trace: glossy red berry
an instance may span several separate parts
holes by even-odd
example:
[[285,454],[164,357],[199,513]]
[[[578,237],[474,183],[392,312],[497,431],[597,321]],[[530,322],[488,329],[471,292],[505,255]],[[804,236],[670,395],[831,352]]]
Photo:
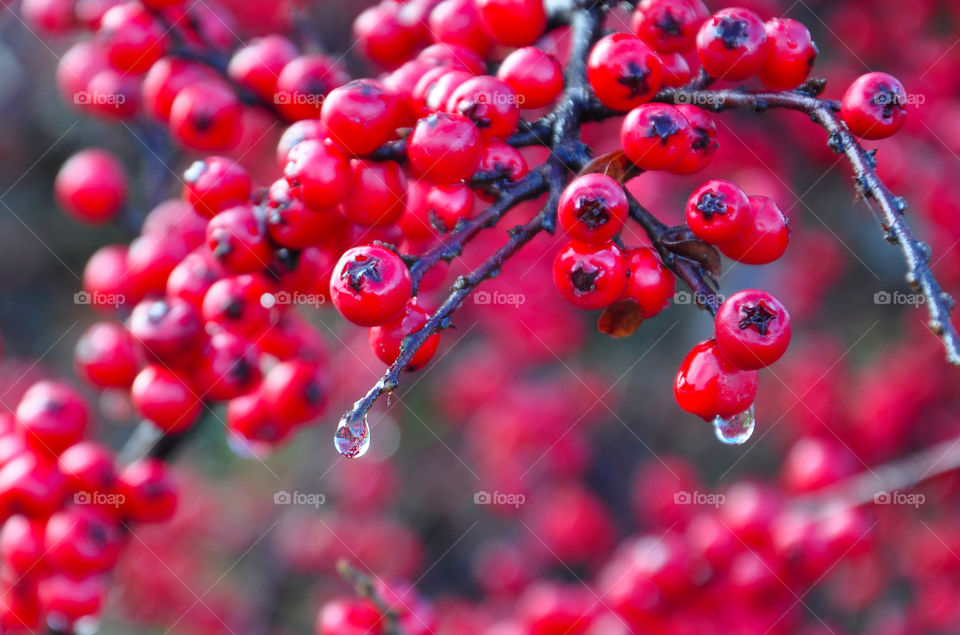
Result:
[[742,232],[751,219],[751,205],[746,193],[737,185],[725,179],[713,179],[703,184],[690,195],[686,207],[686,220],[692,232],[702,240],[712,243],[720,243],[735,239]]
[[632,110],[623,121],[620,134],[622,146],[626,154],[634,164],[645,170],[662,170],[671,168],[679,163],[690,152],[694,140],[688,121],[676,107],[664,104],[644,104]]
[[393,320],[404,308],[411,295],[412,283],[409,271],[405,263],[393,252],[382,247],[368,245],[347,250],[341,257],[334,270],[331,282],[331,297],[336,308],[345,318],[361,326],[376,326]]
[[18,513],[34,518],[45,518],[54,512],[61,506],[66,492],[64,478],[58,469],[53,457],[43,456],[31,450],[19,454],[7,462],[0,470],[0,508],[4,515]]
[[78,505],[52,515],[46,524],[45,533],[45,561],[57,571],[75,575],[102,572],[112,567],[118,559],[122,543],[122,535],[119,525],[114,521],[92,506]]
[[293,424],[289,421],[284,421],[273,417],[259,391],[251,393],[231,399],[227,404],[226,415],[226,425],[229,432],[238,435],[242,440],[252,443],[277,443],[287,438],[293,429]]
[[697,31],[709,14],[708,10],[701,0],[642,0],[634,11],[631,21],[631,26],[635,34],[660,53],[685,52],[693,48]]
[[589,245],[573,242],[558,252],[553,265],[553,281],[562,297],[575,306],[590,310],[606,307],[620,297],[624,290],[627,282],[627,271],[625,258],[618,247],[611,242],[601,245]]
[[271,419],[281,422],[295,424],[305,423],[321,415],[326,406],[329,395],[329,384],[328,372],[323,365],[315,362],[302,360],[291,360],[276,364],[265,375],[259,391]]
[[166,295],[171,298],[180,298],[190,303],[200,312],[203,298],[213,283],[227,275],[213,257],[206,245],[187,255],[169,274],[166,287]]
[[120,279],[126,281],[129,297],[125,300],[129,303],[150,294],[159,294],[164,290],[169,274],[190,251],[185,241],[180,237],[170,234],[161,235],[153,234],[144,234],[134,240],[127,251],[125,276]]
[[366,79],[353,81],[331,91],[324,101],[321,112],[321,121],[333,141],[350,153],[361,156],[369,154],[395,136],[398,110],[395,96],[391,93],[378,81]]
[[491,75],[483,75],[469,79],[461,84],[451,95],[446,106],[446,112],[458,113],[472,120],[484,141],[506,137],[515,132],[520,116],[518,96],[508,84]]
[[853,134],[864,139],[882,139],[893,135],[903,127],[906,117],[907,95],[902,83],[896,78],[886,73],[873,72],[863,75],[853,82],[846,92],[841,103],[841,117]]
[[765,291],[749,289],[738,292],[726,299],[718,311],[715,320],[716,342],[719,353],[728,361],[740,368],[755,369],[766,367],[778,360],[785,353],[791,338],[791,326],[789,313],[777,299]]
[[[415,298],[410,300],[400,316],[390,322],[370,329],[368,338],[371,348],[380,360],[389,365],[393,363],[400,354],[403,339],[412,333],[419,330],[427,323],[430,314],[418,304]],[[439,333],[434,333],[428,337],[411,359],[405,370],[411,371],[419,369],[428,363],[435,353],[439,342]]]
[[248,339],[229,332],[219,332],[212,335],[203,350],[198,363],[193,372],[193,383],[199,396],[205,399],[228,400],[252,391],[259,384],[261,377],[259,361],[259,350],[256,344]]
[[106,592],[106,583],[104,577],[96,574],[77,576],[58,572],[46,577],[38,583],[37,591],[41,607],[49,622],[70,624],[82,618],[99,614],[102,609]]
[[182,374],[176,373],[162,366],[149,364],[136,376],[131,388],[131,399],[134,407],[139,415],[149,420],[166,433],[175,434],[182,432],[188,428],[198,419],[202,406],[200,401],[193,388]]
[[212,217],[229,205],[246,202],[250,197],[252,189],[252,181],[247,171],[233,160],[223,157],[212,156],[195,162],[183,173],[184,197],[193,207],[198,214],[207,217]]
[[203,82],[191,84],[179,92],[172,104],[169,123],[170,131],[175,140],[189,148],[204,151],[219,151],[233,149],[240,140],[243,113],[241,104],[232,90],[219,82]]
[[38,572],[42,571],[42,563],[45,550],[45,522],[29,518],[22,515],[13,515],[7,519],[0,531],[0,548],[5,566],[12,568],[15,572],[22,575],[32,571]]
[[696,37],[697,52],[704,69],[715,78],[731,81],[743,80],[757,73],[765,62],[768,50],[768,38],[763,22],[755,12],[742,8],[728,8],[714,14],[701,27]]
[[291,186],[291,192],[309,207],[318,210],[338,204],[347,196],[350,190],[350,170],[348,157],[340,147],[329,140],[306,140],[294,146],[288,153],[284,176]]
[[443,0],[434,6],[429,15],[428,30],[435,41],[458,46],[474,51],[481,55],[486,55],[492,44],[491,37],[481,22],[480,15],[474,0]]
[[102,501],[94,501],[92,497],[94,493],[107,494],[112,492],[117,475],[114,463],[114,455],[108,448],[98,443],[89,441],[82,441],[67,448],[60,456],[58,460],[58,469],[64,475],[68,490],[75,493],[83,493],[89,495],[76,500],[85,501],[96,505]]
[[674,393],[680,407],[709,421],[717,416],[730,417],[746,410],[753,403],[756,393],[758,377],[756,371],[739,369],[719,355],[715,341],[711,339],[700,343],[694,347],[684,360],[677,375],[674,387]]
[[664,265],[657,251],[650,247],[639,247],[626,250],[625,255],[629,276],[622,298],[636,301],[644,319],[650,319],[667,307],[675,292],[675,277]]
[[[128,249],[126,245],[107,245],[94,252],[84,268],[82,279],[82,287],[85,294],[82,299],[91,305],[94,310],[105,313],[110,313],[136,300],[132,296],[131,281],[128,277]],[[114,301],[101,302],[105,299]]]
[[430,69],[421,76],[411,92],[412,105],[416,115],[420,117],[425,117],[432,113],[443,111],[450,97],[459,86],[476,75],[464,69],[447,66],[438,66]]
[[547,17],[543,0],[475,0],[484,26],[498,43],[508,46],[525,46],[534,43],[546,29]]
[[144,110],[151,116],[164,123],[168,122],[173,102],[179,92],[188,86],[198,82],[214,80],[215,76],[208,68],[196,63],[174,57],[169,56],[160,59],[152,65],[142,81],[141,88]]
[[750,195],[749,198],[751,210],[751,219],[745,226],[742,232],[730,241],[719,243],[718,247],[724,255],[743,263],[757,265],[770,263],[780,258],[787,248],[790,231],[787,221],[774,200],[768,197]]
[[143,301],[136,306],[131,314],[129,325],[129,331],[144,356],[160,361],[165,365],[182,365],[191,362],[195,356],[203,334],[200,315],[194,306],[185,300],[177,298],[155,300],[149,299]]
[[497,71],[497,77],[511,87],[517,94],[519,106],[524,109],[536,109],[550,105],[559,96],[564,86],[562,67],[554,57],[534,46],[528,46],[514,51],[504,59]]
[[397,221],[405,210],[407,184],[402,167],[395,161],[374,161],[362,159],[354,159],[350,161],[351,181],[351,193],[340,206],[341,214],[352,222],[365,226],[381,226],[390,225]]
[[269,189],[265,203],[265,221],[270,238],[280,246],[296,249],[300,249],[319,244],[337,232],[341,228],[345,221],[335,208],[317,209],[311,208],[293,194],[292,188],[286,179],[278,179]]
[[250,336],[256,336],[269,326],[270,319],[270,311],[264,304],[263,295],[275,290],[261,277],[254,274],[243,274],[224,278],[213,283],[204,296],[201,311],[204,321],[208,323],[206,327],[214,326],[230,331]]
[[336,61],[324,55],[303,55],[292,60],[284,66],[277,79],[274,102],[282,114],[290,121],[315,118],[319,116],[324,98],[331,90],[349,81],[349,77]]
[[81,395],[71,386],[65,383],[50,381],[41,381],[32,385],[23,395],[16,409],[16,422],[17,428],[29,446],[36,452],[46,456],[56,455],[81,439],[86,431],[89,420],[89,409]]
[[174,482],[168,468],[160,459],[144,458],[130,464],[122,470],[118,478],[117,493],[122,495],[121,510],[126,519],[136,522],[162,522],[170,519],[177,509],[178,495]]
[[616,110],[625,111],[650,101],[660,88],[662,81],[662,63],[656,53],[644,42],[631,34],[623,33],[615,33],[601,38],[593,47],[587,59],[587,76],[590,84],[598,99],[605,105]]
[[446,184],[457,183],[471,177],[479,165],[482,151],[482,146],[480,134],[473,122],[463,115],[446,113],[436,113],[419,120],[408,141],[408,156],[413,167],[417,173],[435,183]]
[[328,602],[323,606],[317,617],[315,628],[316,635],[351,635],[365,633],[379,633],[383,627],[383,620],[377,608],[370,601],[359,599],[343,599]]
[[660,53],[663,70],[663,85],[667,87],[679,87],[688,83],[693,77],[693,71],[686,59],[681,53]]
[[712,116],[699,107],[687,104],[681,104],[676,107],[687,120],[690,126],[692,140],[690,149],[678,163],[671,167],[669,171],[676,174],[693,174],[701,171],[709,165],[719,147],[717,128]]
[[253,207],[248,204],[241,204],[221,211],[208,223],[206,233],[206,242],[214,257],[225,270],[232,273],[249,273],[267,268],[271,257],[271,246],[267,238],[264,220],[258,217]]
[[280,35],[273,34],[258,38],[255,38],[235,51],[229,62],[227,72],[230,78],[254,92],[263,99],[271,101],[276,91],[277,80],[284,67],[298,55],[298,48],[288,39]]
[[367,57],[376,62],[390,68],[396,67],[413,56],[420,43],[420,33],[417,27],[408,23],[404,18],[404,5],[396,2],[383,2],[365,9],[353,21],[353,38]]
[[558,221],[561,226],[573,240],[595,245],[603,244],[611,240],[623,227],[628,214],[628,201],[622,186],[612,178],[604,174],[592,173],[577,178],[570,182],[564,190],[559,200],[558,209]]
[[104,150],[92,148],[80,152],[71,157],[61,168],[54,183],[54,191],[60,205],[72,216],[82,221],[92,223],[101,223],[111,220],[122,209],[127,193],[127,179],[119,160],[112,154]]
[[778,90],[785,90],[797,87],[805,82],[812,68],[818,53],[818,50],[807,27],[798,21],[786,18],[775,18],[765,22],[765,28],[769,41],[769,51],[763,65],[759,71],[760,78],[769,87]]
[[279,166],[283,169],[286,165],[288,160],[288,154],[293,148],[303,141],[310,140],[321,140],[327,138],[318,119],[304,119],[293,123],[285,129],[278,142],[277,147],[277,158]]
[[119,70],[130,73],[142,73],[163,56],[167,47],[166,30],[154,14],[138,2],[130,2],[112,7],[103,14],[97,33],[97,40],[103,48],[110,63]]
[[138,364],[133,341],[127,330],[120,325],[112,322],[99,322],[92,326],[78,339],[74,354],[74,365],[78,375],[91,384],[99,388],[118,387],[128,387],[137,371]]

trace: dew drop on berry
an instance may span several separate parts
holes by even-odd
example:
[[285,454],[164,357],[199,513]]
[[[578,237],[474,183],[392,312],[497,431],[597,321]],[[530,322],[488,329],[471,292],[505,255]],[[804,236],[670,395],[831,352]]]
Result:
[[752,435],[754,431],[756,422],[754,406],[752,404],[748,409],[738,414],[731,417],[725,418],[718,416],[714,418],[713,423],[716,436],[722,443],[730,445],[740,445],[746,442]]
[[366,453],[370,446],[370,430],[366,414],[361,418],[351,418],[346,416],[342,418],[336,431],[334,441],[337,451],[346,458],[357,458]]

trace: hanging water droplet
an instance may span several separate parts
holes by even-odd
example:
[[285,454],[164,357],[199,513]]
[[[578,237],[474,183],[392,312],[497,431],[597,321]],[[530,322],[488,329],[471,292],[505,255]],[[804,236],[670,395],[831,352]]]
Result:
[[362,456],[370,447],[370,430],[366,414],[361,417],[342,418],[336,431],[334,441],[337,451],[342,455],[348,458],[356,458]]
[[756,421],[754,407],[752,404],[748,409],[738,414],[728,418],[723,418],[719,416],[715,417],[713,421],[716,436],[723,444],[738,445],[745,443],[752,435],[754,431]]

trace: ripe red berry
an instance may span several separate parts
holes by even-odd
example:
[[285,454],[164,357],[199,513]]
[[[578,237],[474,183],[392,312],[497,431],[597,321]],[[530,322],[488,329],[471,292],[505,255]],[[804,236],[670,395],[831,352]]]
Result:
[[46,518],[62,505],[65,493],[65,484],[63,475],[59,472],[54,458],[41,455],[33,451],[27,451],[19,454],[7,462],[0,470],[0,511],[5,515],[19,513],[32,518]]
[[196,63],[169,56],[160,59],[152,65],[144,77],[141,87],[144,109],[146,113],[164,123],[168,122],[173,102],[178,93],[188,86],[199,82],[212,80],[215,76],[208,68]]
[[481,136],[486,141],[506,137],[515,132],[520,116],[518,96],[510,86],[496,77],[488,75],[483,75],[469,79],[458,86],[447,101],[446,112],[458,113],[473,121]]
[[287,161],[284,171],[284,176],[291,186],[292,193],[305,203],[308,207],[318,210],[338,204],[347,196],[350,190],[350,170],[348,157],[341,148],[330,140],[316,140],[308,139],[293,146],[287,154]]
[[511,181],[517,181],[527,174],[529,170],[525,159],[520,151],[507,143],[495,139],[484,146],[478,171],[481,174]]
[[321,140],[327,138],[318,119],[304,119],[293,123],[285,129],[278,142],[277,147],[277,157],[278,163],[281,168],[285,167],[288,161],[288,155],[292,148],[296,146],[303,141],[310,140]]
[[558,209],[558,222],[573,240],[595,245],[603,244],[611,240],[622,229],[628,214],[628,201],[622,186],[609,176],[598,173],[591,173],[577,178],[570,182],[564,190],[559,200]]
[[218,151],[233,149],[240,140],[243,113],[241,104],[232,90],[220,82],[204,82],[191,84],[179,92],[172,104],[169,123],[170,131],[175,140],[189,148],[204,151]]
[[102,572],[112,567],[118,559],[122,543],[122,534],[118,525],[101,511],[92,506],[82,505],[59,511],[51,516],[45,527],[45,561],[57,572],[79,575]]
[[137,371],[137,359],[132,339],[127,330],[120,325],[112,322],[100,322],[91,326],[78,340],[74,355],[75,368],[79,376],[91,384],[99,388],[116,387],[128,387]]
[[695,37],[700,26],[710,13],[701,0],[643,0],[634,12],[631,21],[631,25],[633,32],[660,53],[685,52],[693,48]]
[[408,141],[408,156],[412,165],[416,172],[435,183],[446,184],[456,183],[471,177],[479,165],[482,149],[480,134],[473,122],[463,115],[446,113],[436,113],[419,120]]
[[221,211],[208,223],[206,233],[206,242],[214,257],[225,270],[232,273],[249,273],[267,268],[271,257],[271,246],[267,238],[265,225],[263,219],[258,217],[253,207],[248,204],[241,204]]
[[184,173],[184,197],[199,215],[211,218],[228,205],[246,202],[251,197],[252,181],[247,171],[237,163],[225,157],[211,156],[194,162]]
[[726,299],[718,311],[715,320],[717,351],[727,360],[742,369],[756,369],[768,366],[776,361],[785,353],[791,338],[790,316],[784,306],[774,297],[765,291],[750,289],[738,292]]
[[848,89],[841,102],[841,117],[853,134],[864,139],[883,139],[896,133],[905,124],[906,116],[907,94],[902,84],[897,78],[885,73],[874,72],[860,76]]
[[657,251],[650,247],[638,247],[627,250],[625,254],[629,275],[626,287],[623,293],[623,298],[635,301],[639,305],[643,319],[650,319],[667,307],[675,292],[675,277],[664,265]]
[[660,53],[663,70],[663,75],[662,82],[664,86],[671,87],[679,87],[688,83],[693,77],[693,72],[685,57],[680,53]]
[[331,601],[324,604],[316,619],[315,631],[316,635],[348,635],[364,633],[378,633],[382,631],[384,625],[384,621],[376,607],[369,600],[351,598]]
[[412,57],[421,42],[420,33],[416,25],[411,25],[405,20],[403,4],[395,2],[383,2],[365,9],[353,21],[353,37],[365,55],[373,61],[389,68],[395,67]]
[[411,295],[412,283],[409,271],[405,263],[393,252],[382,247],[367,245],[347,250],[341,257],[334,270],[331,282],[331,298],[338,311],[350,321],[361,326],[374,326],[386,323],[397,317],[404,308]]
[[464,47],[484,56],[490,48],[492,43],[490,35],[484,27],[481,21],[480,15],[474,0],[443,0],[435,5],[429,15],[429,31],[434,39],[438,42]]
[[73,97],[73,102],[81,108],[89,111],[92,115],[106,119],[117,120],[128,120],[133,118],[138,114],[140,106],[140,83],[136,77],[111,67],[105,67],[91,76],[84,89]]
[[293,424],[303,424],[321,415],[326,407],[329,395],[329,381],[328,372],[322,364],[298,359],[278,363],[269,370],[263,380],[260,390],[260,394],[271,419],[281,422]]
[[378,81],[366,79],[353,81],[332,90],[323,103],[320,120],[325,127],[332,140],[351,154],[363,156],[369,154],[394,137],[397,124],[397,105],[395,96],[391,93]]
[[[64,475],[68,491],[88,494],[112,492],[117,475],[114,463],[114,455],[108,448],[98,443],[89,441],[82,441],[71,446],[62,453],[58,460],[58,469]],[[90,503],[100,503],[89,498]]]
[[226,330],[250,336],[256,336],[269,326],[270,310],[264,306],[263,295],[274,290],[261,276],[253,274],[242,274],[221,279],[212,284],[203,299],[201,313],[209,328],[211,324]]
[[16,409],[16,422],[18,430],[30,447],[36,452],[47,456],[56,455],[81,439],[85,433],[89,420],[89,409],[82,397],[73,387],[65,383],[50,381],[41,381],[32,385],[23,395]]
[[763,65],[759,71],[760,79],[769,87],[778,90],[792,89],[802,84],[807,78],[818,54],[818,50],[806,25],[794,20],[785,18],[775,18],[765,22],[765,28],[769,41],[769,51]]
[[228,400],[249,392],[259,384],[261,377],[259,361],[259,350],[256,344],[248,339],[229,332],[218,332],[211,336],[200,357],[199,362],[193,372],[193,383],[199,396],[206,399],[219,400]]
[[229,432],[237,435],[244,441],[250,443],[261,443],[276,444],[288,437],[293,430],[292,422],[277,419],[270,413],[264,400],[259,390],[230,400],[227,405],[226,414],[226,425]]
[[379,162],[362,159],[354,159],[350,161],[351,181],[351,193],[340,206],[341,214],[352,222],[365,226],[382,226],[394,224],[404,212],[407,184],[402,167],[396,161],[383,161]]
[[51,623],[61,623],[70,624],[85,617],[98,615],[101,611],[106,593],[106,583],[103,575],[94,575],[77,576],[58,572],[46,577],[38,583],[37,592],[41,608]]
[[724,255],[743,263],[757,265],[770,263],[780,258],[787,248],[790,230],[787,221],[774,200],[764,196],[750,195],[749,198],[751,210],[751,219],[745,226],[742,232],[730,241],[720,243],[718,247]]
[[57,175],[54,185],[54,191],[60,205],[71,215],[84,222],[101,223],[111,220],[121,209],[127,194],[127,182],[125,173],[118,159],[112,154],[104,150],[92,148],[77,153],[64,163]]
[[[126,245],[107,245],[95,251],[86,264],[82,278],[82,287],[85,294],[84,298],[95,310],[106,313],[113,312],[133,301],[131,285],[132,280],[128,278],[128,249]],[[99,302],[104,298],[115,300],[117,302]]]
[[627,281],[627,271],[625,258],[618,247],[611,242],[603,245],[589,245],[573,242],[558,252],[553,265],[553,278],[555,286],[563,297],[572,304],[583,309],[599,309],[607,306],[619,298],[624,291]]
[[190,363],[194,358],[203,335],[200,317],[195,307],[185,300],[177,298],[155,300],[151,299],[143,301],[136,306],[130,316],[129,330],[136,343],[145,356],[159,361],[165,365],[184,365]]
[[44,541],[45,525],[43,521],[32,519],[18,514],[8,518],[0,531],[0,550],[2,554],[5,567],[10,567],[17,573],[22,575],[34,570],[37,566],[36,572],[42,571],[42,561],[45,550]]
[[168,298],[178,298],[188,301],[200,312],[203,299],[212,284],[227,275],[214,259],[208,248],[204,245],[197,250],[187,255],[170,273],[167,281],[166,294]]
[[[388,365],[392,364],[400,354],[403,339],[412,333],[419,330],[427,323],[430,314],[417,303],[416,298],[409,300],[401,315],[392,321],[382,325],[371,328],[368,337],[370,346],[379,359]],[[426,365],[435,353],[439,342],[439,333],[434,333],[427,338],[411,359],[405,370],[410,371],[416,370]]]
[[601,38],[594,46],[587,59],[587,77],[598,99],[605,105],[616,110],[626,111],[649,101],[659,91],[662,81],[662,63],[656,53],[644,42],[631,34],[623,33],[615,33]]
[[451,66],[463,68],[477,75],[485,73],[486,65],[481,56],[477,52],[465,47],[447,43],[438,43],[429,46],[419,53],[417,59],[433,66]]
[[112,7],[104,13],[97,31],[97,40],[103,48],[110,63],[119,70],[134,74],[141,73],[149,69],[151,65],[163,56],[167,47],[166,31],[154,14],[138,2],[130,2]]
[[697,344],[685,358],[676,377],[674,392],[677,401],[681,408],[705,419],[710,420],[717,416],[730,417],[744,411],[753,403],[756,393],[758,376],[756,371],[739,369],[719,355],[715,341],[711,339]]
[[276,88],[278,78],[284,67],[297,56],[298,50],[295,44],[285,37],[274,34],[252,39],[249,43],[237,49],[229,61],[227,72],[230,78],[249,89],[265,100],[272,101]]
[[535,109],[548,106],[559,96],[564,86],[562,67],[554,57],[534,46],[529,46],[512,51],[503,61],[497,72],[497,77],[511,87],[517,94],[519,106],[525,109]]
[[319,244],[340,230],[345,221],[335,208],[316,209],[306,206],[304,202],[293,195],[292,187],[286,179],[278,179],[269,189],[265,203],[265,221],[270,238],[280,246],[296,249],[300,249]]
[[496,41],[507,46],[525,46],[534,43],[546,29],[547,17],[543,0],[475,0],[483,25]]
[[690,153],[694,139],[688,121],[676,107],[664,104],[645,104],[633,109],[625,118],[621,128],[621,144],[626,154],[634,164],[645,170],[661,170],[671,168],[679,163]]
[[742,232],[751,219],[751,205],[746,193],[737,185],[725,179],[713,179],[703,184],[691,194],[686,206],[686,220],[691,230],[698,237],[707,242],[718,243],[733,240]]
[[464,69],[447,66],[432,67],[421,76],[411,92],[411,98],[414,111],[418,117],[424,117],[432,113],[444,110],[453,92],[462,84],[476,75]]
[[768,50],[768,37],[762,20],[754,11],[742,8],[728,8],[716,13],[701,26],[696,39],[698,56],[705,70],[715,78],[732,81],[744,80],[758,72],[764,63]]
[[155,293],[159,294],[164,290],[169,274],[190,251],[183,238],[170,234],[161,235],[153,234],[145,234],[132,241],[127,252],[125,276],[120,280],[126,280],[129,297],[125,298],[127,303],[131,303],[136,299]]
[[692,137],[691,148],[678,163],[671,167],[669,171],[676,174],[692,174],[702,171],[712,160],[719,146],[717,139],[718,135],[716,125],[711,116],[705,111],[699,107],[687,104],[682,104],[675,106],[687,120],[690,126]]
[[349,77],[336,61],[324,55],[303,55],[292,60],[284,66],[277,79],[274,102],[282,114],[290,121],[315,118],[319,116],[324,98],[331,90],[349,81]]
[[176,511],[178,496],[176,488],[168,468],[160,459],[144,458],[130,464],[122,470],[118,478],[117,493],[123,496],[121,500],[121,510],[125,519],[136,522],[162,522],[170,519]]
[[136,377],[131,388],[131,399],[134,407],[139,415],[149,420],[166,433],[175,434],[182,432],[188,428],[198,419],[202,405],[192,386],[189,385],[187,378],[164,367],[150,363]]

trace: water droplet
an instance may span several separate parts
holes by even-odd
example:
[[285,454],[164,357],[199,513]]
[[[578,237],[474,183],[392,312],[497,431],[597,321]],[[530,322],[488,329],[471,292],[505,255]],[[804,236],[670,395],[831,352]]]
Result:
[[752,404],[748,409],[738,414],[728,418],[723,418],[719,416],[715,417],[713,421],[716,436],[723,444],[738,445],[745,443],[752,435],[754,431],[756,421],[754,407]]
[[342,455],[348,458],[357,458],[363,455],[370,448],[370,430],[366,414],[360,418],[344,416],[341,420],[335,434],[334,441],[337,451]]

